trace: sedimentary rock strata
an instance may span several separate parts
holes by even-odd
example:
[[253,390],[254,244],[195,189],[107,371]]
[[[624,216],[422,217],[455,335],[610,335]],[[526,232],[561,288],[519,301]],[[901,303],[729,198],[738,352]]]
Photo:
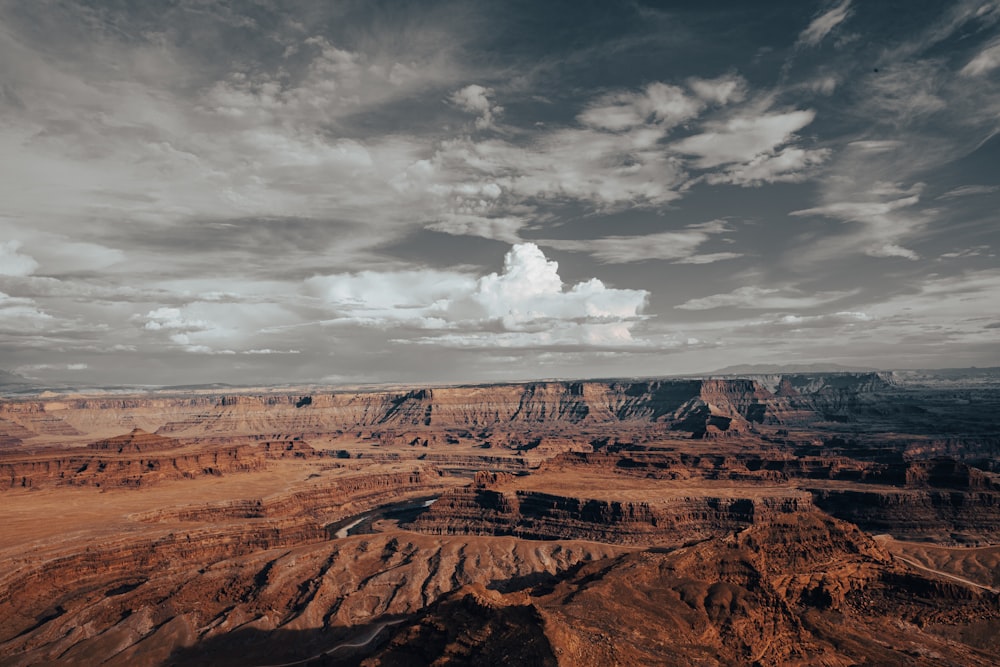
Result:
[[[383,617],[396,618],[411,614],[457,587],[479,581],[500,589],[525,577],[554,576],[579,563],[603,559],[621,552],[608,545],[563,543],[537,544],[501,538],[485,538],[471,541],[406,534],[382,534],[318,542],[315,535],[285,535],[283,540],[273,534],[239,537],[240,550],[194,559],[186,537],[158,547],[172,552],[155,562],[125,551],[112,561],[108,552],[83,565],[92,575],[86,582],[56,583],[68,564],[47,573],[39,590],[47,600],[26,608],[23,600],[0,600],[0,636],[4,636],[5,665],[62,664],[70,665],[201,664],[224,665],[268,664],[307,657],[353,636],[349,628],[361,627]],[[117,569],[121,563],[142,563],[146,567]],[[198,543],[193,554],[207,545]],[[250,638],[259,642],[256,652]]]
[[994,551],[1000,542],[1000,426],[989,415],[1000,393],[978,386],[955,399],[956,389],[915,386],[884,373],[729,378],[567,382],[337,392],[310,390],[220,394],[30,398],[0,402],[0,535],[0,665],[260,665],[302,661],[312,664],[669,664],[995,664],[1000,652]]
[[0,401],[0,434],[10,442],[50,441],[54,437],[108,437],[136,428],[172,437],[296,434],[300,436],[356,432],[405,434],[412,438],[428,432],[460,431],[452,437],[489,439],[487,434],[496,429],[544,434],[549,426],[582,428],[612,424],[628,425],[651,424],[700,437],[747,432],[753,424],[801,424],[813,421],[854,419],[853,410],[895,398],[892,382],[877,374],[790,377],[779,379],[772,391],[765,382],[752,379],[666,380],[635,382],[559,382],[473,387],[451,387],[394,392],[234,395],[186,397],[81,398],[52,401]]
[[[423,612],[416,622],[396,630],[390,643],[363,663],[371,667],[407,664],[430,664],[447,655],[447,664],[472,665],[483,655],[492,655],[497,664],[512,660],[553,665],[646,664],[760,665],[941,664],[989,665],[993,657],[988,649],[953,642],[948,634],[927,629],[931,622],[954,631],[978,622],[1000,627],[996,593],[972,590],[912,572],[852,526],[809,512],[765,522],[738,534],[667,553],[644,551],[584,566],[555,585],[547,584],[504,596],[472,586],[455,591]],[[901,582],[927,593],[917,604],[901,603],[897,587]],[[883,615],[888,608],[894,610],[891,619]]]

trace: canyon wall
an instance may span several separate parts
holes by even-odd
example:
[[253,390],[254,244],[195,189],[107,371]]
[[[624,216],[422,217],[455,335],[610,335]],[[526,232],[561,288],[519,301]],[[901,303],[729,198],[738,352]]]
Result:
[[529,490],[507,490],[500,488],[465,487],[448,492],[406,527],[422,532],[447,535],[510,535],[530,539],[582,539],[614,544],[676,546],[742,530],[756,523],[769,521],[778,514],[799,512],[811,508],[810,495],[791,489],[783,490],[770,494],[735,492],[707,496],[678,494],[666,499],[656,498],[640,501],[613,500],[572,496]]
[[217,396],[169,397],[64,398],[57,400],[0,400],[0,438],[6,443],[107,438],[137,428],[171,437],[205,437],[215,435],[307,436],[316,434],[404,432],[408,434],[452,429],[465,432],[462,437],[488,439],[490,432],[497,429],[534,430],[552,426],[586,428],[611,424],[656,425],[661,429],[682,431],[698,437],[746,432],[753,423],[780,424],[803,423],[825,419],[850,420],[852,407],[866,403],[860,397],[892,390],[893,384],[880,374],[851,374],[782,379],[774,391],[756,379],[729,379],[584,382],[543,382],[522,384],[385,391],[294,394],[237,394]]

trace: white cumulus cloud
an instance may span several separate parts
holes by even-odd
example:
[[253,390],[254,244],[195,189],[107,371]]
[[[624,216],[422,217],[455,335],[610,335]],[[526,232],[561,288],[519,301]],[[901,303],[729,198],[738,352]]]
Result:
[[498,345],[537,346],[573,344],[582,345],[614,345],[632,342],[631,328],[641,317],[649,294],[644,290],[610,288],[596,277],[567,287],[559,276],[557,263],[548,259],[534,243],[514,244],[506,255],[503,270],[478,277],[466,273],[441,271],[374,271],[313,277],[306,281],[305,292],[326,302],[335,315],[325,323],[333,325],[355,324],[383,327],[407,327],[428,330],[448,330],[453,332],[427,338],[456,346],[477,345],[491,339]]

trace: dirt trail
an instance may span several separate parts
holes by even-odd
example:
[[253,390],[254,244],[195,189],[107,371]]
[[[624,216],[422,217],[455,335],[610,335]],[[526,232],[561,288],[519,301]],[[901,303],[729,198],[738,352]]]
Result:
[[975,582],[965,578],[925,566],[914,560],[897,554],[892,554],[895,558],[911,566],[924,571],[971,586],[992,592],[996,594],[1000,594],[1000,590],[992,587]]

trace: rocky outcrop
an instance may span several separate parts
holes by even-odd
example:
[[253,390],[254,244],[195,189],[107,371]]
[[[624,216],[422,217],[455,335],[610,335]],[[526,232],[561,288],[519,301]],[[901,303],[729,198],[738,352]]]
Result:
[[[477,665],[482,654],[489,654],[497,665],[520,660],[551,665],[856,665],[990,665],[997,655],[952,638],[965,627],[998,627],[997,595],[909,570],[854,527],[815,513],[780,516],[739,533],[668,553],[647,551],[582,566],[558,582],[503,595],[468,586],[447,595],[412,621],[397,628],[390,642],[361,664],[372,667],[420,663],[422,656],[448,656],[448,664]],[[899,582],[904,579],[921,597],[910,604],[899,601]]]
[[804,511],[812,507],[808,494],[791,489],[764,491],[753,489],[731,490],[729,494],[709,495],[677,492],[643,501],[624,501],[570,496],[533,490],[512,489],[507,475],[479,474],[473,485],[449,491],[407,526],[412,529],[434,534],[511,535],[532,539],[583,539],[615,544],[676,546],[738,531],[781,514]]
[[[607,485],[622,485],[620,478],[652,479],[695,484],[714,482],[739,485],[736,497],[753,497],[755,490],[775,485],[810,493],[814,504],[826,512],[876,533],[887,533],[901,539],[932,540],[943,543],[986,544],[1000,542],[1000,480],[997,475],[948,458],[907,461],[898,453],[889,452],[873,460],[859,460],[844,456],[795,456],[791,454],[740,452],[724,454],[644,451],[564,453],[543,464],[539,474],[562,471],[583,475],[599,470],[607,475]],[[473,517],[479,504],[487,508],[486,519],[516,534],[534,523],[517,514],[524,505],[520,495],[507,492],[501,503],[495,490],[468,489],[452,492],[456,509],[452,530],[461,530],[462,516]],[[720,512],[718,508],[726,506],[721,495],[711,509],[695,504],[690,510],[674,509],[679,518],[690,512],[704,518],[707,527],[717,520],[719,530],[732,529],[739,523],[752,523],[735,511]],[[641,509],[611,507],[593,520],[614,525],[616,513],[635,513]],[[683,535],[683,527],[666,518],[656,518],[656,524]],[[449,506],[444,502],[419,520],[427,523]],[[559,512],[546,510],[541,525]],[[449,530],[445,516],[437,524],[439,530]],[[563,501],[547,500],[554,507],[564,505]],[[810,504],[799,501],[792,511]]]
[[20,488],[35,488],[48,485],[92,486],[105,488],[126,487],[137,487],[171,479],[189,479],[205,475],[216,476],[233,473],[258,471],[266,467],[268,457],[263,448],[254,446],[238,446],[207,448],[184,452],[156,449],[149,453],[134,451],[118,453],[119,444],[101,448],[95,450],[66,450],[23,457],[0,457],[0,490]]
[[[211,560],[191,555],[201,535],[175,535],[158,543],[97,551],[49,568],[30,582],[32,597],[0,598],[0,663],[12,666],[44,664],[91,665],[229,665],[268,664],[305,659],[366,633],[373,623],[412,614],[451,590],[474,582],[497,589],[550,579],[580,563],[616,555],[622,551],[611,546],[581,543],[537,544],[506,538],[482,538],[473,541],[398,533],[360,536],[316,543],[316,535],[258,531],[236,535],[228,542],[229,554],[216,550]],[[93,572],[86,585],[67,586],[65,572]]]
[[110,451],[118,453],[146,453],[171,449],[182,446],[177,440],[150,433],[136,427],[130,433],[89,444],[88,448],[100,451]]
[[946,544],[994,544],[1000,541],[1000,491],[963,491],[959,490],[831,488],[810,488],[815,504],[832,515],[851,522],[870,532],[889,534],[900,539],[933,541]]

